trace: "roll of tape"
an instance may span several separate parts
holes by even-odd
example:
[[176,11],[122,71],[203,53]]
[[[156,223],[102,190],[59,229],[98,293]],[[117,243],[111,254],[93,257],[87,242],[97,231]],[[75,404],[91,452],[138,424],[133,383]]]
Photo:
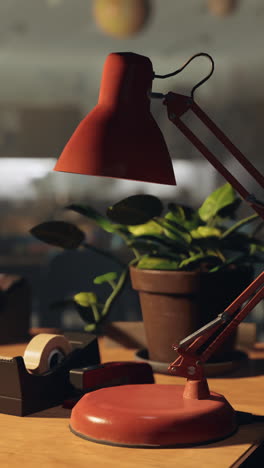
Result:
[[62,335],[58,335],[42,333],[43,334],[36,335],[29,343],[24,353],[24,360],[25,366],[27,370],[35,374],[42,374],[50,370],[55,367],[72,351],[72,347],[68,340]]

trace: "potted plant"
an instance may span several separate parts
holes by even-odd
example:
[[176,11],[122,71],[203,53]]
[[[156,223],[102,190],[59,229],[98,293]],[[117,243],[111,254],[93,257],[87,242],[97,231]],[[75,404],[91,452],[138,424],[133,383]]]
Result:
[[[162,202],[157,197],[150,195],[137,195],[129,197],[108,208],[107,216],[103,216],[88,205],[72,205],[65,207],[87,217],[107,232],[118,234],[133,254],[133,258],[125,266],[119,278],[116,272],[106,272],[93,280],[95,284],[109,283],[111,293],[103,305],[93,292],[80,292],[72,298],[80,315],[86,323],[85,331],[97,332],[102,327],[114,301],[130,273],[132,287],[138,291],[141,305],[149,356],[152,361],[169,362],[175,359],[175,353],[172,349],[172,345],[214,318],[227,307],[250,282],[252,275],[252,264],[260,262],[264,247],[257,235],[262,227],[261,223],[256,224],[257,213],[238,221],[234,219],[241,201],[230,184],[225,184],[209,195],[200,207],[196,209],[173,203],[169,203],[165,213]],[[85,234],[75,225],[62,221],[50,221],[36,226],[30,231],[34,236],[43,241],[68,249],[83,247],[94,248],[85,244]],[[234,336],[229,339],[226,348],[215,355],[213,359],[223,359],[233,346]],[[251,233],[245,231],[245,226],[255,226]]]

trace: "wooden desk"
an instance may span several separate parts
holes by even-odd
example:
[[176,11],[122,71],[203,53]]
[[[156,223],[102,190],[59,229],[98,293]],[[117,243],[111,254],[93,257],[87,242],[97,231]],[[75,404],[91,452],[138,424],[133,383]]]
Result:
[[[254,442],[264,438],[264,423],[258,423],[241,426],[238,432],[224,441],[194,448],[184,449],[142,449],[120,448],[88,442],[72,434],[68,429],[70,410],[57,407],[25,417],[19,417],[0,414],[0,468],[15,468],[19,467],[36,468],[76,468],[88,467],[105,468],[130,468],[139,467],[166,468],[170,467],[189,468],[193,467],[212,468],[228,468],[247,451]],[[210,388],[216,392],[223,393],[236,410],[255,413],[253,414],[264,415],[264,379],[263,375],[264,365],[264,345],[257,345],[250,355],[252,362],[250,369],[222,378],[208,379]],[[117,360],[133,360],[133,350],[118,348],[106,348],[101,340],[100,347],[102,362]],[[23,354],[24,345],[7,345],[0,347],[0,355],[15,356]],[[184,379],[162,375],[156,375],[156,383],[184,383]]]

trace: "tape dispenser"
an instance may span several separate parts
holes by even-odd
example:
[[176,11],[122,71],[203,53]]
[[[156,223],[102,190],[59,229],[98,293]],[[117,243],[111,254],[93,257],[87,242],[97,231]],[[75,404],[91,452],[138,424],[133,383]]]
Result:
[[72,332],[61,335],[40,334],[36,336],[28,343],[23,356],[19,356],[11,358],[4,357],[0,357],[0,412],[13,415],[23,416],[55,406],[62,404],[64,400],[76,394],[76,390],[70,380],[69,374],[71,369],[100,364],[100,357],[97,339],[94,335],[87,333]]

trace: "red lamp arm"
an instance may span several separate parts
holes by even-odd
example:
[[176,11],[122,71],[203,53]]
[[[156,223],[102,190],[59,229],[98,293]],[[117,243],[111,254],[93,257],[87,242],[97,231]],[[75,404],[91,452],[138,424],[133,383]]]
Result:
[[167,107],[168,115],[169,118],[204,156],[216,169],[235,189],[241,196],[244,200],[248,202],[259,215],[264,218],[264,205],[256,200],[241,184],[230,172],[191,130],[181,121],[180,117],[188,110],[192,110],[200,120],[204,123],[235,158],[264,189],[264,177],[233,144],[226,136],[190,97],[170,92],[166,95],[164,103]]
[[[264,297],[264,271],[225,309],[225,313],[233,317],[229,323],[227,324],[225,328],[211,344],[207,348],[204,352],[202,358],[203,362],[206,362],[207,360],[213,353],[223,342],[228,335],[232,333],[239,324],[249,313]],[[239,312],[236,311],[240,308],[238,307],[242,307]],[[245,301],[249,301],[244,306]]]
[[[200,364],[206,362],[213,353],[225,340],[254,307],[264,298],[264,272],[262,272],[217,318],[181,341],[178,346],[173,347],[181,355],[168,367],[171,372],[187,378],[196,379],[202,376]],[[221,326],[224,322],[228,322],[226,326],[210,344],[206,348],[203,352],[199,353],[199,349]],[[248,301],[238,312],[236,311],[247,301]],[[192,366],[192,373],[190,376],[189,367]]]
[[[173,347],[181,355],[168,367],[171,373],[185,377],[191,380],[195,380],[203,378],[203,370],[201,364],[206,361],[228,336],[248,314],[264,297],[264,272],[262,272],[217,318],[188,337],[185,338],[179,345]],[[164,103],[167,107],[168,115],[169,118],[216,169],[251,206],[264,219],[264,204],[247,191],[242,185],[192,131],[181,121],[180,117],[188,110],[192,110],[197,117],[203,122],[234,157],[248,172],[263,189],[264,187],[264,177],[247,159],[235,146],[194,101],[192,98],[182,95],[170,92],[165,97]],[[199,349],[209,340],[209,343],[205,350],[199,353]],[[218,335],[210,341],[210,338],[221,328]],[[226,322],[224,329],[222,325]],[[243,305],[247,300],[247,304]]]
[[241,164],[255,179],[263,188],[264,186],[264,177],[250,162],[241,152],[215,124],[201,108],[193,101],[192,104],[192,110],[197,116],[212,132],[230,152]]

